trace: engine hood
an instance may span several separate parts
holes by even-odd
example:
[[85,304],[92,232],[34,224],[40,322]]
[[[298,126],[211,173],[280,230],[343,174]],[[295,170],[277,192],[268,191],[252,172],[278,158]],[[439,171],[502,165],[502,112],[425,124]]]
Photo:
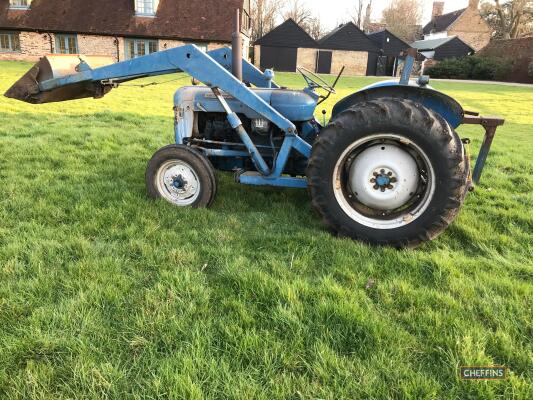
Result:
[[[253,91],[268,104],[290,121],[295,122],[301,122],[308,121],[314,118],[314,113],[316,106],[316,100],[310,95],[302,91],[285,89],[262,89],[254,88]],[[174,106],[182,109],[185,105],[190,107],[197,112],[225,112],[209,87],[201,86],[189,86],[178,89],[174,96]],[[226,94],[222,94],[233,111],[237,113],[245,114],[248,118],[260,118],[260,114],[241,103],[238,99]]]

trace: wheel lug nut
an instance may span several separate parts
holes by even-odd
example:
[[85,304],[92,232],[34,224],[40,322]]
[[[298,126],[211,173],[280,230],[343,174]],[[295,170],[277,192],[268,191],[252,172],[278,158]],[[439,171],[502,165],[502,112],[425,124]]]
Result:
[[378,191],[379,187],[378,185],[374,185],[373,187],[376,191],[377,189]]
[[380,174],[382,174],[386,173],[385,172],[384,168],[383,170],[382,168],[380,172],[382,173]]
[[389,171],[387,175],[390,176],[394,175],[392,173],[392,172]]
[[393,189],[393,185],[390,185],[390,183],[387,187],[387,189]]
[[371,183],[375,183],[376,181],[375,177],[374,179],[373,177],[370,181]]
[[373,176],[377,177],[379,175],[376,171],[375,173],[374,171]]
[[397,179],[393,177],[393,178],[390,179],[391,184],[392,183],[396,183],[397,181]]

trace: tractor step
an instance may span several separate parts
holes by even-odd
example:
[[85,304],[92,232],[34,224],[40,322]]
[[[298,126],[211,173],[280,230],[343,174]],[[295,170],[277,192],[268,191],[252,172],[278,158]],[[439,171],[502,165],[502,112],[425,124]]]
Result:
[[307,188],[307,179],[302,177],[301,178],[295,177],[284,176],[278,177],[266,177],[258,172],[253,171],[249,171],[245,172],[240,171],[235,174],[235,178],[236,182],[243,184],[249,185],[262,186],[274,186],[278,187],[299,188]]

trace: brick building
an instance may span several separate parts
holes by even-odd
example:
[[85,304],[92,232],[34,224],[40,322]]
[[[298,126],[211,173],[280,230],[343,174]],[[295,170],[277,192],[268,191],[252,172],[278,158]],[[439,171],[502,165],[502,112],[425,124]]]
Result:
[[119,61],[182,45],[186,43],[193,43],[206,50],[230,45],[233,28],[233,17],[236,9],[240,9],[242,14],[242,29],[245,39],[243,44],[244,54],[248,54],[250,26],[250,0],[207,0],[203,1],[177,0],[0,0],[0,60],[21,60],[34,61],[49,53],[100,55],[112,56]]
[[476,51],[480,50],[488,44],[491,38],[492,30],[486,22],[481,16],[479,10],[479,0],[469,0],[469,7],[449,13],[443,14],[445,2],[441,1],[437,1],[433,3],[432,19],[423,29],[424,39],[429,40],[440,39],[455,36],[472,48]]
[[533,84],[533,70],[533,37],[525,37],[525,38],[501,40],[493,40],[479,52],[479,55],[502,59],[506,61],[513,60],[513,62],[509,65],[510,69],[504,80],[512,82],[528,83]]

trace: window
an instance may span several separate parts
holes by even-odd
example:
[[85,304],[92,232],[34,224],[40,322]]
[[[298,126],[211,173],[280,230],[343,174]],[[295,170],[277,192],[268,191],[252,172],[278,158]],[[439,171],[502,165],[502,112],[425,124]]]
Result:
[[146,16],[154,16],[156,12],[159,0],[135,0],[135,10],[137,15]]
[[246,10],[243,10],[242,16],[241,27],[241,31],[246,34],[248,34],[250,29],[251,29],[251,23],[252,21],[250,16]]
[[32,0],[10,0],[9,4],[11,9],[27,9],[30,7],[31,1]]
[[125,59],[131,59],[154,53],[158,51],[158,40],[131,39],[125,39]]
[[241,21],[241,31],[247,35],[249,35],[251,27],[251,23],[252,21],[250,16],[251,14],[251,7],[250,0],[245,0],[244,2],[242,11],[241,16],[242,20]]
[[74,35],[55,35],[55,42],[56,44],[55,49],[55,53],[64,54],[78,54],[77,37]]
[[0,32],[0,52],[20,52],[20,44],[19,33],[9,32]]

